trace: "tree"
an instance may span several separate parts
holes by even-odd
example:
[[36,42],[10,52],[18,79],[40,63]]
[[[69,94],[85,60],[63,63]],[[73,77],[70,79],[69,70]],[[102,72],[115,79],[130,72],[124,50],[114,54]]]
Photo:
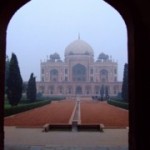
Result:
[[21,76],[19,67],[17,58],[15,54],[13,52],[11,58],[12,59],[10,59],[8,72],[7,83],[7,87],[6,91],[9,102],[11,106],[15,106],[20,102],[22,95],[22,82],[23,84],[22,78]]
[[23,82],[22,91],[24,93],[28,92],[27,91],[27,82]]
[[124,101],[128,102],[128,64],[126,63],[125,62],[124,69],[123,81],[122,88],[122,97]]
[[5,65],[5,93],[7,88],[7,83],[9,70],[9,61],[10,63],[8,56],[6,56]]
[[35,78],[33,73],[31,73],[28,83],[27,88],[27,98],[30,102],[34,102],[36,99],[36,78]]

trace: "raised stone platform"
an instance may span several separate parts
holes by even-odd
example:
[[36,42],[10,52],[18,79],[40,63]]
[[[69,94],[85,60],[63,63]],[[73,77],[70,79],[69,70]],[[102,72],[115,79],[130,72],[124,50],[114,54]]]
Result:
[[107,146],[83,146],[85,147],[81,146],[60,146],[62,145],[58,146],[59,145],[55,146],[49,146],[51,145],[43,146],[23,146],[19,145],[21,146],[11,145],[6,145],[5,148],[5,150],[128,150],[128,147],[126,146],[119,146],[115,147]]
[[25,128],[5,127],[5,150],[53,150],[83,150],[99,150],[97,149],[108,150],[127,150],[128,148],[128,130],[126,129],[104,129],[104,132],[86,132],[88,131],[82,132],[64,132],[66,131],[59,132],[55,131],[51,132],[41,132],[41,128],[33,129]]
[[46,124],[43,126],[43,130],[42,130],[43,132],[56,131],[71,131],[76,132],[80,131],[78,132],[85,131],[90,131],[88,132],[92,131],[96,131],[103,132],[104,126],[103,124],[78,124],[75,122],[74,121],[72,125],[70,124]]

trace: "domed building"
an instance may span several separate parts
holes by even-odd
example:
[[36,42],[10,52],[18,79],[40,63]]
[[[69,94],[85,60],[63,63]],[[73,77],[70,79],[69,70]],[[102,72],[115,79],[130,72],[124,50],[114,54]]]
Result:
[[78,40],[73,41],[73,42],[66,47],[65,52],[65,56],[74,54],[77,55],[88,55],[88,54],[92,56],[94,55],[92,47],[87,43],[84,41],[82,39],[81,41],[79,37]]
[[64,60],[60,60],[59,54],[55,53],[51,55],[49,59],[45,62],[41,62],[41,81],[37,83],[37,92],[43,93],[43,95],[47,96],[58,95],[62,95],[68,97],[72,97],[79,96],[83,97],[92,96],[100,96],[102,91],[104,96],[117,96],[121,91],[122,86],[122,82],[118,82],[117,79],[117,70],[118,64],[112,60],[109,56],[103,53],[101,53],[96,61],[94,59],[94,51],[90,45],[78,37],[78,39],[69,44],[65,49],[65,56]]

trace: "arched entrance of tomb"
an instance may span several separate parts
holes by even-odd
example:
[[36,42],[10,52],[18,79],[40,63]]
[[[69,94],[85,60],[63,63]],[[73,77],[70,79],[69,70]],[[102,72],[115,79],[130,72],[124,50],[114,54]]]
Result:
[[[147,55],[147,50],[149,46],[150,20],[148,16],[149,12],[149,7],[148,2],[140,0],[136,1],[130,0],[131,1],[125,0],[104,0],[116,9],[121,15],[124,19],[126,23],[128,32],[128,41],[129,75],[129,104],[130,102],[129,108],[130,112],[129,113],[129,150],[141,150],[146,149],[149,145],[149,132],[149,127],[150,125],[144,117],[149,113],[148,109],[144,109],[148,104],[147,98],[149,98],[148,94],[144,94],[149,92],[148,85],[149,84],[147,81],[149,74],[144,74],[149,68],[145,67],[146,63],[148,65],[149,55]],[[4,74],[5,62],[6,40],[6,36],[7,26],[11,18],[17,10],[30,0],[23,0],[19,1],[15,0],[14,1],[10,0],[1,0],[0,3],[0,67],[2,72],[0,74],[0,95],[2,100],[0,102],[0,124],[1,122],[0,130],[1,134],[0,135],[0,146],[3,150],[4,144],[4,136],[3,121],[4,107],[3,109],[4,103]],[[142,104],[141,101],[143,99],[145,100]],[[135,84],[138,83],[138,86]]]
[[82,93],[82,87],[81,86],[77,86],[76,89],[76,95],[81,95]]
[[55,81],[53,82],[58,81],[58,70],[54,69],[53,68],[50,72],[50,81]]
[[102,83],[104,83],[108,82],[108,71],[106,69],[102,69],[100,72],[100,79]]
[[81,82],[82,81],[86,81],[86,67],[84,65],[80,64],[76,64],[74,67],[73,65],[72,74],[73,81]]

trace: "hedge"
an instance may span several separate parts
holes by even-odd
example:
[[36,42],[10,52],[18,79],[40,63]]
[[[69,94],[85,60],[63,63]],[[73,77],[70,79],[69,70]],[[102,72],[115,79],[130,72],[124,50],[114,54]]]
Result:
[[107,103],[121,108],[126,109],[128,110],[129,108],[128,103],[122,101],[114,100],[111,99],[107,101]]
[[48,100],[44,100],[46,101],[40,101],[32,103],[26,104],[21,104],[17,106],[10,107],[6,107],[4,111],[4,116],[8,116],[16,114],[22,112],[33,109],[33,108],[37,108],[38,107],[43,106],[50,103],[52,101]]

